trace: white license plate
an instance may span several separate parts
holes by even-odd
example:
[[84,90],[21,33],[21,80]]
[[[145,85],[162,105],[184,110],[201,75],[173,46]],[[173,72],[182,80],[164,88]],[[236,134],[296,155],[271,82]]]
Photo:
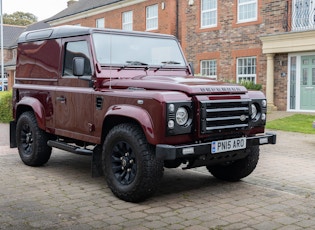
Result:
[[245,137],[243,138],[239,138],[222,140],[214,141],[212,142],[211,151],[212,154],[223,152],[232,151],[246,148],[246,139]]

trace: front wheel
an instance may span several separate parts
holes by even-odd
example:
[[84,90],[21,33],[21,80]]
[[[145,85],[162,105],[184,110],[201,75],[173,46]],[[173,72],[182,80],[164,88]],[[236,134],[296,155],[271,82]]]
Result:
[[208,171],[215,177],[222,180],[235,182],[233,181],[238,181],[243,178],[251,174],[254,170],[255,169],[258,162],[259,156],[259,146],[253,146],[248,148],[247,147],[246,151],[248,154],[245,158],[224,164],[223,165],[207,166]]
[[153,146],[148,143],[141,129],[137,125],[131,124],[122,124],[114,127],[108,134],[103,145],[102,161],[103,169],[107,183],[112,192],[120,199],[131,202],[139,202],[144,200],[150,196],[156,191],[163,174],[163,162],[156,159]]
[[48,134],[44,131],[39,128],[34,114],[34,113],[29,111],[23,113],[19,118],[17,122],[16,135],[17,145],[20,157],[24,164],[31,166],[40,166],[46,163],[50,159],[52,148],[47,145],[48,138]]

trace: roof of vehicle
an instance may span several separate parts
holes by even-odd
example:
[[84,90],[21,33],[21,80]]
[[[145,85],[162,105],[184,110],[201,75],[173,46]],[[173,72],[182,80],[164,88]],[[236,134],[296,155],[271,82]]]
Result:
[[75,26],[60,26],[58,27],[54,27],[38,30],[31,31],[27,31],[21,34],[18,40],[18,43],[21,43],[33,41],[47,40],[52,39],[70,37],[88,35],[93,33],[96,32],[100,32],[120,34],[138,35],[154,37],[176,38],[174,36],[170,35],[161,34],[145,32],[126,31],[113,29],[103,29],[87,27]]

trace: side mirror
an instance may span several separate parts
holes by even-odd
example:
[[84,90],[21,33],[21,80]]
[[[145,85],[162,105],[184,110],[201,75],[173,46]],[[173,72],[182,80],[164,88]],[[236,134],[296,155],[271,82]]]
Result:
[[189,66],[191,71],[191,75],[194,76],[194,67],[193,62],[189,62]]
[[85,63],[85,59],[82,57],[74,57],[73,60],[73,75],[76,76],[83,76],[84,74]]

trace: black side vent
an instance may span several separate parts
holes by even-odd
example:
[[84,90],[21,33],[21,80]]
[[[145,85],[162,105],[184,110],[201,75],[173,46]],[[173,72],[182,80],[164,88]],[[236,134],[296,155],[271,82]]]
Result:
[[103,97],[99,96],[97,96],[96,99],[96,109],[98,110],[102,110],[103,106],[103,99],[104,101]]

